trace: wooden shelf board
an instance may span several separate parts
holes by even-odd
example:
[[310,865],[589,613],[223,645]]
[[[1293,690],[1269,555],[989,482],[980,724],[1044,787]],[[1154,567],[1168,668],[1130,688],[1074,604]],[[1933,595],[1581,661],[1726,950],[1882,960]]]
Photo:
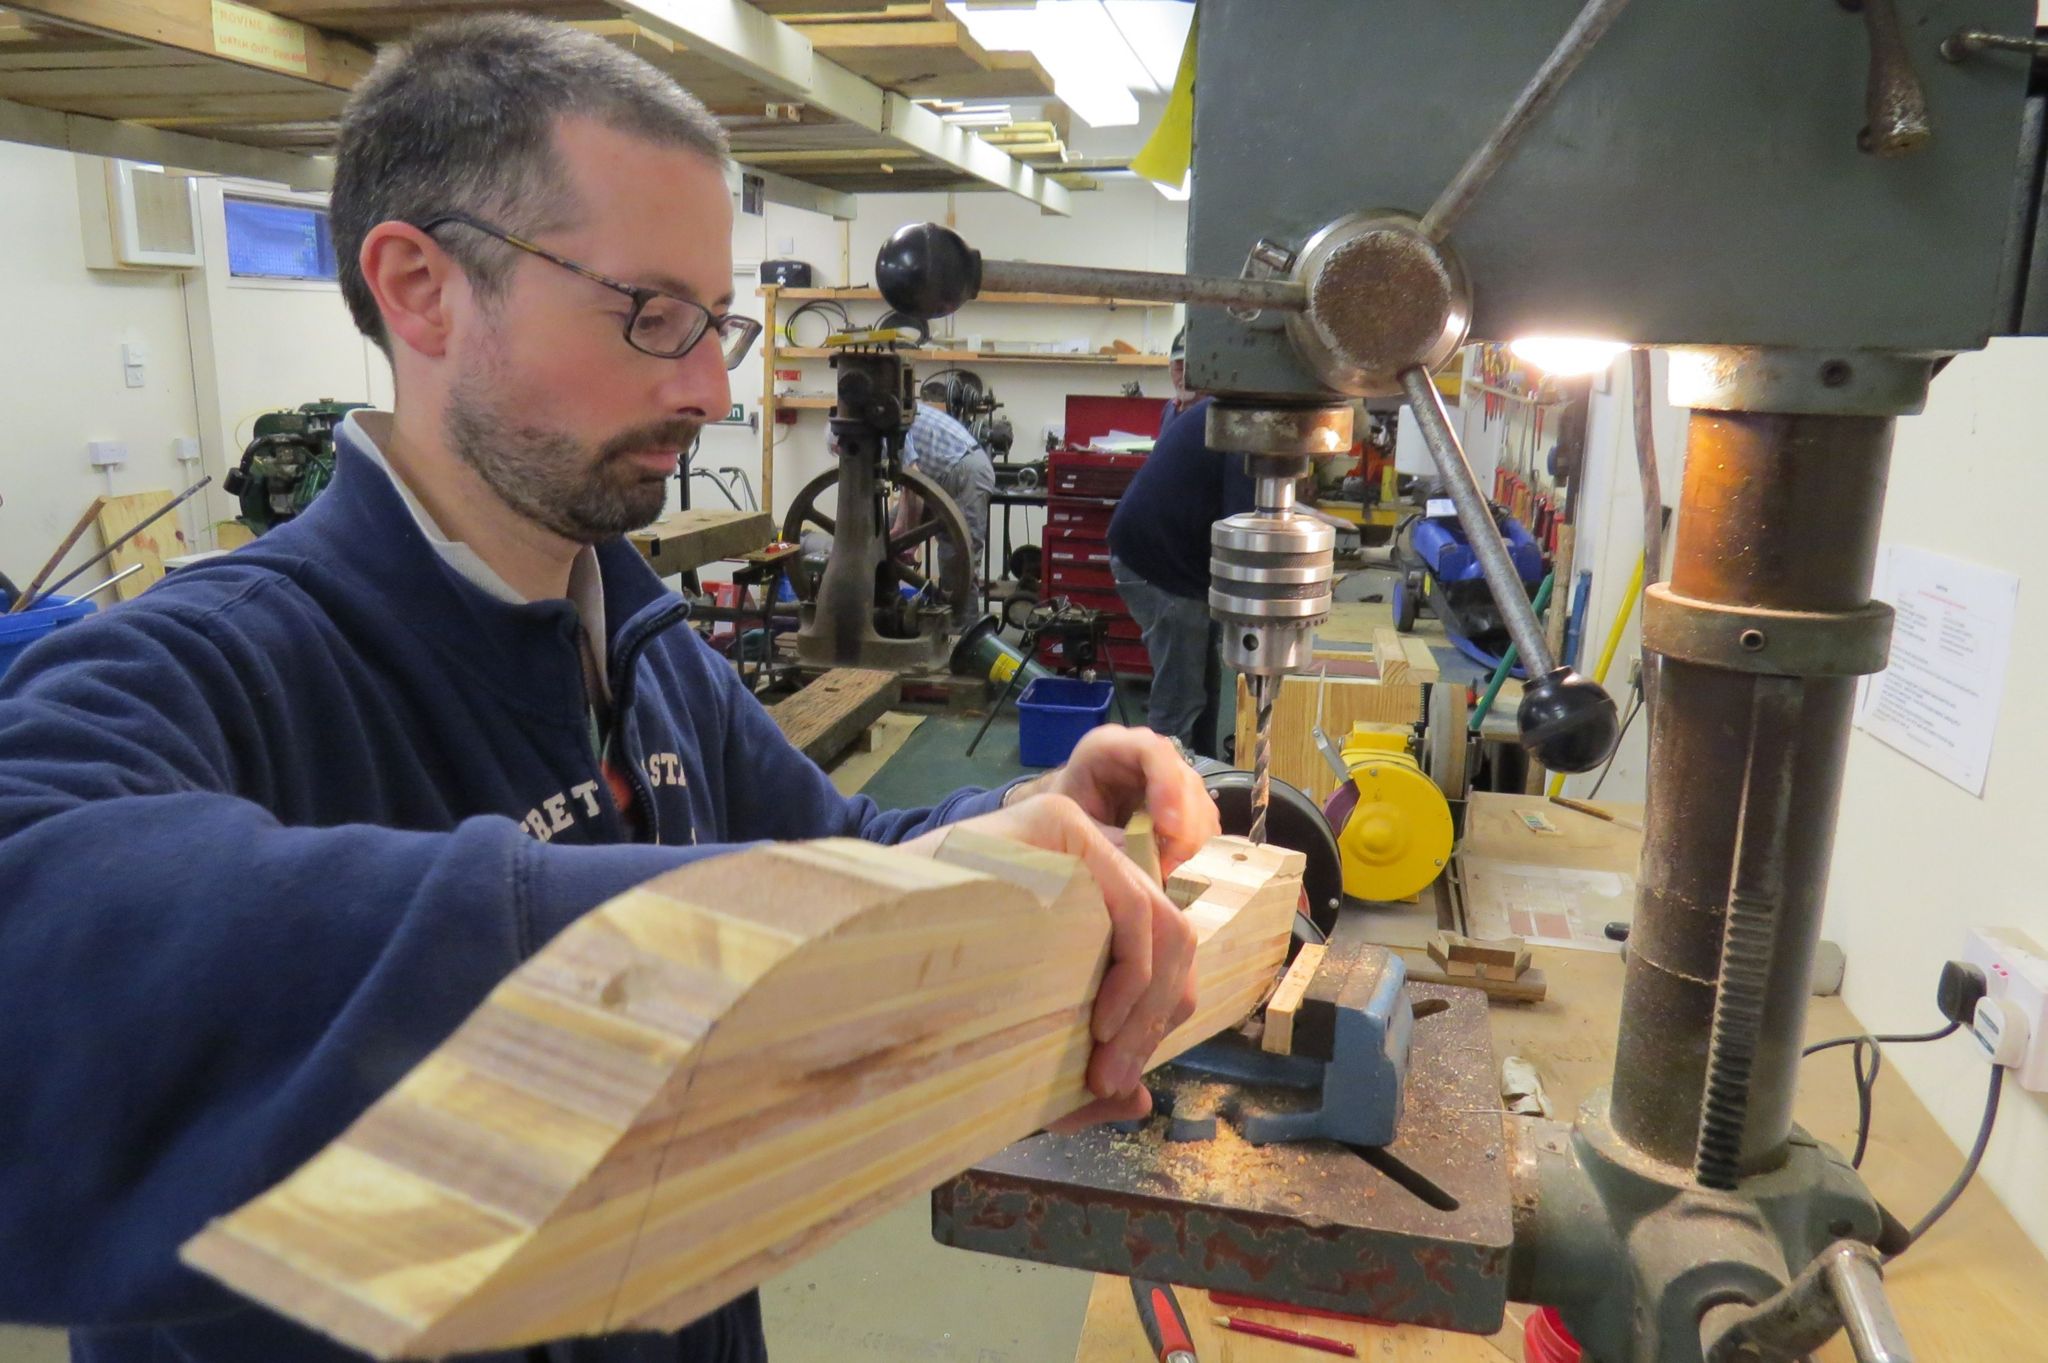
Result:
[[[1075,296],[1034,292],[986,292],[969,301],[974,304],[1058,305],[1169,308],[1177,305],[1168,302],[1089,296]],[[878,289],[869,287],[795,288],[777,287],[778,298],[788,301],[823,300],[854,301],[881,301]]]

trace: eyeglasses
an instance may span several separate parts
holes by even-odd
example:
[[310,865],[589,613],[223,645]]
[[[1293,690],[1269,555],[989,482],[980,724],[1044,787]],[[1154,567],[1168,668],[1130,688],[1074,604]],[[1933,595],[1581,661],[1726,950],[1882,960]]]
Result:
[[656,290],[625,283],[466,214],[449,212],[422,224],[420,230],[431,233],[449,223],[466,226],[627,296],[634,304],[624,323],[623,339],[634,349],[658,358],[675,359],[689,352],[709,332],[716,331],[726,369],[736,369],[762,331],[761,323],[733,313],[718,317],[697,303]]

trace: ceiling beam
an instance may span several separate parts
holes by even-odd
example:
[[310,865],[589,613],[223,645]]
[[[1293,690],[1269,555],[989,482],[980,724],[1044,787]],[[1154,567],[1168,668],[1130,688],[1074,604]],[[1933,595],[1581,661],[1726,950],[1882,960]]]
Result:
[[369,70],[375,56],[366,46],[232,0],[18,0],[9,0],[8,9],[103,35],[193,53],[238,66],[281,75],[336,90],[350,90]]
[[618,8],[642,23],[772,88],[879,135],[883,140],[942,163],[970,177],[1015,194],[1053,213],[1068,214],[1072,205],[1066,189],[969,132],[952,126],[906,96],[887,91],[816,54],[801,33],[739,0],[616,0]]
[[765,197],[769,202],[819,213],[844,221],[854,221],[858,213],[856,196],[813,184],[762,168],[738,163],[729,168],[729,184],[737,190],[742,174],[759,177],[763,181]]
[[115,121],[52,111],[0,99],[0,140],[112,158],[154,163],[174,168],[277,182],[298,190],[326,190],[332,186],[333,163],[330,158],[298,155]]

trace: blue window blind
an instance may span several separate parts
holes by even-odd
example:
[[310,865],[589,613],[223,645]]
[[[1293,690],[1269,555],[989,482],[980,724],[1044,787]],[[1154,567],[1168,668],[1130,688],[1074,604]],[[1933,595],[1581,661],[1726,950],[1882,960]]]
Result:
[[303,205],[228,196],[224,200],[229,264],[231,276],[303,280],[335,280],[337,273],[329,217],[325,210]]

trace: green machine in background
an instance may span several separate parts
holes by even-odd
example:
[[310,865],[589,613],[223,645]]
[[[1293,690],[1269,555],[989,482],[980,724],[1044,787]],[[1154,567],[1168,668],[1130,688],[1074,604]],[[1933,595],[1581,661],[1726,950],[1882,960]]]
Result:
[[246,448],[238,467],[227,475],[223,487],[240,501],[239,523],[258,535],[301,514],[332,478],[335,461],[334,432],[349,412],[369,406],[363,403],[341,403],[323,399],[289,410],[267,413],[257,418],[251,443]]

